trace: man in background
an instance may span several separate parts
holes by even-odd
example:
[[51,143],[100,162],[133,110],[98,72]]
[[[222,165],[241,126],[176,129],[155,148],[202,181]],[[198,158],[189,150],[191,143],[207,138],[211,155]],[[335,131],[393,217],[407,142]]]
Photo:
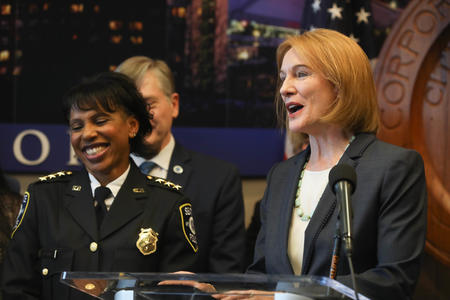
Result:
[[132,78],[145,100],[150,113],[154,117],[150,120],[152,127],[152,133],[146,139],[148,146],[146,157],[132,155],[133,160],[146,174],[163,178],[181,186],[181,191],[189,197],[192,202],[196,233],[199,246],[199,272],[210,273],[239,273],[244,270],[245,238],[244,211],[241,182],[238,170],[234,165],[206,155],[186,149],[175,140],[171,132],[173,120],[179,115],[179,95],[175,90],[173,74],[165,62],[142,56],[134,56],[121,63],[116,70]]

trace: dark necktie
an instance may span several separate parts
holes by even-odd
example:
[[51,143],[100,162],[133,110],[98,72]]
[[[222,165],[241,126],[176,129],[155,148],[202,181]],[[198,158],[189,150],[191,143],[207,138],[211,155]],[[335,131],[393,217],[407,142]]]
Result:
[[107,209],[105,203],[105,199],[107,199],[111,194],[111,190],[106,187],[100,186],[95,189],[94,198],[94,202],[98,204],[95,208],[97,220],[97,224],[98,228],[100,228],[104,218],[105,217],[107,213]]
[[154,168],[158,165],[155,162],[151,161],[144,161],[139,167],[142,173],[146,175],[150,175],[149,174],[153,168]]

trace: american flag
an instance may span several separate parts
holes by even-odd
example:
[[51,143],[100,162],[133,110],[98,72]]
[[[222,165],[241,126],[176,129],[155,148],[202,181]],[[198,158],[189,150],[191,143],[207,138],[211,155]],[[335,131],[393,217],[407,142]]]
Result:
[[377,57],[378,51],[373,35],[374,30],[373,25],[373,16],[371,10],[370,1],[359,0],[306,0],[303,12],[301,25],[303,30],[310,30],[316,28],[327,28],[336,30],[348,36],[357,42],[365,51],[369,59]]

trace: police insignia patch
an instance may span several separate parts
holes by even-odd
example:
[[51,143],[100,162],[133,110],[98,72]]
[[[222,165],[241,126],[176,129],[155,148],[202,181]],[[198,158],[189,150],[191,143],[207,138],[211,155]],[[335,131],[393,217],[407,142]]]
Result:
[[195,228],[194,224],[194,220],[192,212],[192,205],[189,203],[185,203],[187,204],[184,204],[179,207],[181,218],[183,232],[187,240],[192,248],[193,248],[194,252],[198,252],[198,245]]
[[30,196],[28,192],[25,192],[24,197],[22,201],[21,207],[15,222],[15,224],[12,230],[11,237],[12,238],[17,230],[21,224],[27,210],[29,202]]

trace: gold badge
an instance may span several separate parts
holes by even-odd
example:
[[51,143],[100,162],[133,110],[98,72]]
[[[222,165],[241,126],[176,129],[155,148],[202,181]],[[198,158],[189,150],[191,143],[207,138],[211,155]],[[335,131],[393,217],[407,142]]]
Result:
[[148,255],[153,253],[157,250],[158,233],[156,232],[151,228],[141,228],[141,232],[139,233],[139,237],[136,243],[136,245],[140,252],[144,255]]

